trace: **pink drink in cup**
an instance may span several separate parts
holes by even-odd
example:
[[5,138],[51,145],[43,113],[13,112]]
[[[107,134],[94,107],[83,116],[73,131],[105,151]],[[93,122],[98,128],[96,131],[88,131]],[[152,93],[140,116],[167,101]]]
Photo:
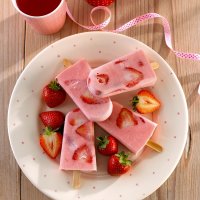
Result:
[[33,29],[42,34],[50,34],[58,32],[63,26],[65,22],[66,16],[66,1],[64,0],[52,0],[54,1],[48,0],[12,0],[12,2],[17,11],[22,15],[25,19],[33,28]]

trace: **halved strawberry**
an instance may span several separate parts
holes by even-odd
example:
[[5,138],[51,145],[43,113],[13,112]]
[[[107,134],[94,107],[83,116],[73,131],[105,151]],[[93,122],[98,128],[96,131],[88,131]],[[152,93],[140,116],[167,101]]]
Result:
[[150,92],[146,90],[141,90],[137,95],[133,97],[132,102],[132,104],[133,110],[137,110],[140,113],[144,114],[154,112],[154,111],[159,109],[161,105],[160,101]]
[[105,84],[106,85],[107,84],[109,80],[109,76],[106,74],[97,74],[96,76],[99,83]]
[[126,78],[128,82],[126,83],[126,87],[132,87],[139,83],[143,78],[143,73],[131,67],[125,67],[125,69],[128,73],[125,75],[125,79]]
[[138,123],[138,122],[134,117],[131,111],[126,108],[122,108],[120,112],[118,118],[117,116],[116,125],[120,128],[125,128],[131,126],[137,125]]
[[87,139],[90,139],[91,132],[90,125],[91,122],[87,122],[77,128],[76,131],[77,134]]
[[86,144],[81,146],[75,150],[72,158],[74,160],[81,160],[85,162],[90,163],[92,162],[92,156],[90,150]]
[[88,104],[99,104],[106,103],[108,102],[108,98],[100,98],[93,96],[88,90],[86,91],[85,92],[85,93],[79,97],[83,100],[81,101],[83,101]]
[[53,130],[49,128],[46,128],[44,133],[41,135],[40,136],[40,144],[43,149],[47,154],[49,157],[53,158],[53,159],[57,157],[57,156],[60,152],[62,145],[62,134],[61,134],[58,132],[51,131]]

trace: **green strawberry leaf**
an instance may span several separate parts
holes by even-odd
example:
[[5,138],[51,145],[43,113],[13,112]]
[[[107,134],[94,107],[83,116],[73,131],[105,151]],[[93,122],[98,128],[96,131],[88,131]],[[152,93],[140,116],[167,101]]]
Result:
[[131,102],[132,107],[135,112],[136,110],[136,106],[139,102],[139,100],[138,96],[134,96]]
[[107,136],[102,136],[95,138],[99,141],[98,146],[99,148],[104,149],[106,148],[107,144],[109,144],[109,140],[108,140]]
[[123,151],[117,154],[114,155],[119,158],[119,163],[126,166],[131,166],[132,162],[131,160],[128,160],[128,154],[124,154],[126,153]]
[[51,81],[48,87],[53,90],[57,91],[61,89],[61,86],[56,82],[58,81]]

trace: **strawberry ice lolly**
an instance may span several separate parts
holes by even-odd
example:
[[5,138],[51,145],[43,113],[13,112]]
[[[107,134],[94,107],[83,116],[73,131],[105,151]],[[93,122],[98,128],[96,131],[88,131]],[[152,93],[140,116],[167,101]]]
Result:
[[90,92],[94,95],[100,97],[106,97],[133,90],[154,85],[157,79],[156,75],[154,71],[151,66],[149,61],[142,50],[137,51],[132,53],[124,56],[112,61],[92,70],[89,75],[87,82]]
[[91,94],[87,87],[87,78],[91,70],[90,66],[89,65],[86,60],[82,59],[66,69],[57,76],[56,78],[58,82],[68,94],[89,120],[94,121],[102,121],[108,118],[112,112],[112,103],[109,97],[103,98],[95,97],[95,96]]
[[93,122],[89,121],[80,110],[81,109],[75,109],[67,114],[65,120],[64,131],[60,163],[60,169],[65,170],[75,170],[92,171],[96,170],[96,159],[94,141],[94,126]]
[[106,120],[102,122],[98,122],[96,123],[110,134],[116,138],[125,146],[131,151],[135,154],[136,154],[145,146],[152,135],[157,125],[157,124],[130,110],[124,107],[120,104],[116,102],[113,102],[113,111],[110,117]]

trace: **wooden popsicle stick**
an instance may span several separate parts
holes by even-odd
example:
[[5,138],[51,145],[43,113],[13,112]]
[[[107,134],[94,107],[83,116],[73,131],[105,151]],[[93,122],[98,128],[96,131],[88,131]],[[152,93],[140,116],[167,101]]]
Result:
[[80,188],[80,178],[81,172],[77,170],[75,170],[73,171],[72,186],[75,190],[76,189]]
[[154,151],[159,152],[159,153],[163,151],[163,147],[160,145],[150,140],[149,140],[146,145],[147,146],[154,150]]
[[159,68],[159,64],[156,62],[151,62],[150,64],[151,66],[154,70]]
[[63,58],[63,64],[65,68],[66,66],[66,68],[72,65],[72,62],[69,60],[65,58],[64,60]]

